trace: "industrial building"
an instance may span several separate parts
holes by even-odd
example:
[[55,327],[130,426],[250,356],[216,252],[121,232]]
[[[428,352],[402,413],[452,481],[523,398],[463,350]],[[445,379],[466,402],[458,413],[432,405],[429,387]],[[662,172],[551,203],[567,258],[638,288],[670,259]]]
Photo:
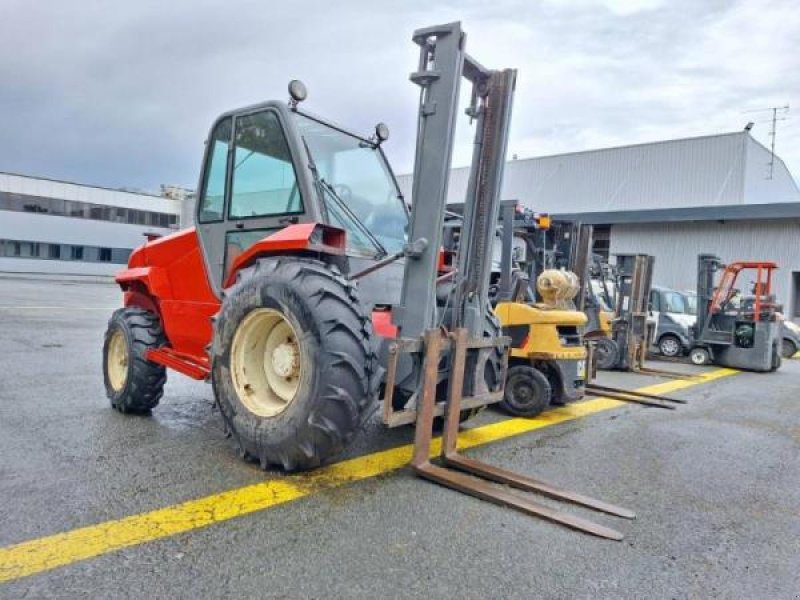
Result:
[[[672,140],[511,161],[507,163],[503,185],[503,198],[516,199],[532,210],[595,225],[595,251],[607,256],[617,253],[646,253],[656,256],[654,284],[688,291],[696,286],[696,262],[698,253],[715,253],[725,260],[772,260],[779,265],[774,289],[788,316],[800,321],[800,188],[783,162],[745,131],[731,133]],[[448,194],[450,202],[463,202],[468,182],[468,169],[456,168],[452,172]],[[411,194],[411,175],[398,177],[407,199]]]
[[179,226],[182,201],[143,193],[98,187],[15,174],[0,173],[0,273],[55,273],[75,275],[113,275],[126,263],[131,250],[145,242],[145,234],[165,235],[173,231]]

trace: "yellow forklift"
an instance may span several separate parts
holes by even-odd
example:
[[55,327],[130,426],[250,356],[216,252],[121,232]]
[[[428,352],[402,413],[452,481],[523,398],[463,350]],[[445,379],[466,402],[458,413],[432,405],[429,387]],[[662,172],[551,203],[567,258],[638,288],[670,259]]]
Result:
[[504,201],[501,205],[501,244],[499,278],[494,296],[495,312],[501,323],[503,333],[512,339],[504,398],[498,405],[507,412],[519,416],[535,416],[551,405],[561,405],[584,397],[587,373],[588,353],[583,341],[582,330],[587,323],[587,316],[578,310],[574,301],[581,288],[578,276],[570,271],[555,268],[555,249],[547,243],[551,222],[549,216],[522,209],[517,201]]

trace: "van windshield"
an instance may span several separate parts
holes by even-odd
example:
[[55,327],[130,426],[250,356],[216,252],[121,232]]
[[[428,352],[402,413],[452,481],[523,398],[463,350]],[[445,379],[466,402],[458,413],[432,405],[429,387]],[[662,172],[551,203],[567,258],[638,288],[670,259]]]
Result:
[[661,310],[664,312],[671,313],[688,314],[688,308],[686,296],[678,292],[668,290],[662,292],[662,306]]

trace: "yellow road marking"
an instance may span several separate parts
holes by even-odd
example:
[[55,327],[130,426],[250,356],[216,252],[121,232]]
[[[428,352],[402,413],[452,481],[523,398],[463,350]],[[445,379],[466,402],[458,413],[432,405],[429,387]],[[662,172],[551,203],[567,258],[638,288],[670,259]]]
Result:
[[[314,472],[262,482],[151,511],[23,542],[0,549],[0,583],[52,569],[128,547],[175,535],[290,502],[321,491],[390,472],[409,464],[413,446],[405,445],[340,462]],[[513,418],[461,432],[457,446],[467,449],[621,406],[624,402],[601,397],[548,411],[533,419]],[[737,373],[730,369],[717,369],[692,380],[674,380],[645,387],[637,390],[660,395],[691,387]],[[439,454],[439,439],[432,446],[432,454]]]

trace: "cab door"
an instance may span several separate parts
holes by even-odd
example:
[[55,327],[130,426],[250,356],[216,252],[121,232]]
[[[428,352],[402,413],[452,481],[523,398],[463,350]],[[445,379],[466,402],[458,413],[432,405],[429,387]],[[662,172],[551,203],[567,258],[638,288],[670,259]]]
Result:
[[212,287],[218,296],[234,259],[253,244],[290,224],[309,221],[304,195],[298,181],[296,165],[297,153],[292,151],[286,135],[286,122],[277,109],[271,107],[244,113],[225,116],[216,123],[209,138],[197,207],[197,229]]

